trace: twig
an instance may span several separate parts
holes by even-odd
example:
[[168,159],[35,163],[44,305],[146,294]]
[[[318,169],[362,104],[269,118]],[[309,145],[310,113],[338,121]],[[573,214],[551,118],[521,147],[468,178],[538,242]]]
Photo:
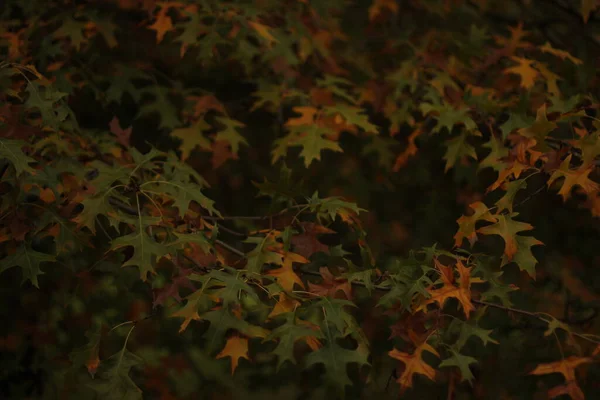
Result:
[[228,250],[233,253],[243,258],[246,256],[245,253],[220,240],[216,239],[218,240],[215,240],[215,243],[220,245]]
[[299,204],[301,205],[296,205],[288,207],[276,213],[260,216],[224,216],[220,217],[212,216],[202,216],[203,219],[208,220],[216,221],[221,220],[254,220],[256,221],[261,220],[265,220],[280,216],[290,211],[306,207],[306,204]]
[[[473,300],[472,298],[472,302],[479,305],[492,307],[506,311],[528,316],[548,324],[548,321],[542,317],[539,313],[532,312],[525,310],[515,308],[479,300]],[[579,338],[595,344],[600,345],[600,340],[596,340],[589,337],[583,334],[578,333],[569,331],[568,333]]]

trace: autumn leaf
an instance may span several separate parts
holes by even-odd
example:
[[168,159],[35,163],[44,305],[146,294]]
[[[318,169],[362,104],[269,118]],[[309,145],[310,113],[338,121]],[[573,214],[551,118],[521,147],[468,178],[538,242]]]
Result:
[[477,232],[486,235],[497,235],[501,236],[505,243],[504,253],[510,262],[519,249],[516,236],[520,232],[532,230],[533,226],[530,224],[514,220],[513,217],[519,216],[517,212],[511,214],[495,215],[496,220],[498,221],[493,224],[478,229]]
[[318,241],[317,235],[322,234],[332,234],[336,232],[319,224],[305,222],[300,224],[304,230],[302,233],[292,236],[291,241],[295,251],[299,254],[307,258],[317,252],[321,252],[328,253],[329,247]]
[[583,20],[584,23],[587,23],[592,12],[596,10],[600,5],[597,0],[581,0],[581,13]]
[[167,32],[173,29],[173,25],[172,20],[168,13],[172,6],[171,4],[167,3],[161,3],[160,9],[156,15],[154,23],[147,28],[156,31],[157,43],[160,43],[163,39]]
[[[577,66],[583,63],[583,61],[573,56],[567,51],[557,49],[553,47],[550,42],[546,42],[541,46],[539,48],[542,52],[546,53],[551,54],[563,60],[567,59]],[[582,0],[585,2],[590,0]],[[593,2],[597,0],[591,0]]]
[[594,170],[594,165],[574,170],[570,169],[570,164],[572,156],[570,153],[561,164],[559,169],[555,170],[546,185],[551,186],[557,179],[564,178],[564,180],[558,194],[562,196],[565,202],[570,196],[572,189],[576,186],[580,186],[587,195],[595,194],[600,188],[600,186],[595,182],[589,179],[588,175]]
[[281,285],[284,290],[291,292],[295,284],[304,289],[304,284],[299,276],[293,271],[293,263],[307,263],[310,261],[299,254],[288,252],[283,254],[283,262],[280,268],[267,271],[267,274],[276,278],[277,282]]
[[584,395],[576,380],[575,369],[582,364],[593,362],[593,358],[585,357],[570,356],[570,357],[555,362],[540,364],[532,371],[528,374],[535,375],[544,375],[557,373],[563,375],[565,380],[565,384],[553,388],[548,391],[548,397],[553,398],[567,394],[574,400],[584,400]]
[[127,148],[130,146],[130,139],[132,132],[132,128],[131,126],[125,129],[121,128],[119,120],[115,115],[111,121],[109,125],[110,132],[114,134],[117,138],[118,143]]
[[239,363],[240,358],[244,358],[249,360],[248,349],[248,339],[237,336],[232,336],[227,339],[226,344],[222,351],[216,356],[217,359],[226,357],[230,357],[231,361],[231,374],[233,375]]
[[539,72],[532,66],[535,62],[535,61],[524,58],[514,56],[510,58],[519,65],[508,68],[507,67],[504,71],[505,74],[512,74],[519,75],[521,79],[521,86],[525,89],[529,90],[534,86],[537,76],[538,78]]
[[423,352],[427,351],[433,354],[439,358],[440,356],[438,352],[430,345],[425,341],[417,346],[415,350],[412,354],[400,351],[395,348],[388,353],[389,356],[400,361],[405,364],[404,370],[397,380],[401,387],[402,391],[412,387],[413,381],[413,375],[418,374],[422,375],[435,382],[436,374],[436,370],[423,360]]
[[267,318],[273,318],[279,315],[287,313],[292,312],[302,303],[288,296],[284,292],[278,293],[278,299],[275,305],[269,314]]
[[477,240],[477,235],[476,226],[477,222],[481,221],[496,222],[496,218],[490,213],[488,208],[483,202],[476,202],[469,205],[473,212],[470,216],[462,215],[457,221],[459,228],[454,237],[455,241],[455,246],[461,246],[464,238],[466,238],[472,246]]
[[352,288],[350,283],[347,279],[336,277],[331,273],[327,267],[321,267],[319,270],[323,280],[320,284],[314,284],[310,282],[308,283],[310,292],[321,296],[336,297],[338,291],[342,291],[347,299],[352,299]]
[[471,277],[470,275],[472,268],[466,268],[462,262],[458,259],[455,265],[459,273],[459,285],[458,287],[453,284],[452,270],[448,267],[442,265],[439,261],[435,260],[436,266],[442,273],[443,286],[439,289],[427,288],[430,298],[426,300],[418,307],[416,311],[425,310],[428,304],[435,302],[439,304],[440,310],[443,306],[448,298],[456,298],[461,305],[467,319],[470,314],[475,308],[471,301]]

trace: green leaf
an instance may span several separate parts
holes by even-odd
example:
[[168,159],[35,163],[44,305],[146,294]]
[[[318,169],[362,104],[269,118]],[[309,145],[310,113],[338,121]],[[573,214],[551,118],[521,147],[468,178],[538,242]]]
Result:
[[283,256],[269,248],[277,248],[278,244],[272,236],[271,234],[264,237],[251,237],[245,240],[246,243],[254,243],[258,245],[246,255],[248,261],[247,262],[246,268],[250,273],[260,274],[264,265],[267,264],[271,264],[282,265],[283,261]]
[[448,327],[448,331],[459,336],[453,346],[458,351],[460,351],[471,337],[478,337],[486,347],[488,343],[498,344],[498,342],[489,335],[494,331],[482,329],[478,325],[478,320],[482,314],[478,309],[478,314],[475,318],[471,318],[467,321],[457,319],[453,319],[451,323]]
[[353,384],[348,376],[347,371],[348,364],[356,363],[359,366],[368,365],[368,352],[365,348],[361,347],[351,350],[342,347],[337,343],[334,330],[329,321],[325,320],[322,330],[327,342],[323,347],[316,351],[309,354],[306,358],[305,363],[307,367],[317,364],[323,364],[325,368],[324,376],[327,384],[337,389],[338,393],[343,394],[346,386]]
[[498,208],[496,213],[499,213],[506,209],[511,213],[513,212],[513,205],[516,195],[519,190],[528,188],[525,179],[510,181],[506,186],[505,191],[506,191],[502,198],[501,198],[495,203]]
[[28,143],[20,140],[0,139],[0,158],[8,160],[12,164],[15,169],[17,177],[24,172],[31,174],[35,174],[35,170],[28,165],[31,163],[36,162],[36,160],[26,155],[21,149]]
[[348,202],[339,197],[335,197],[319,198],[318,192],[315,192],[312,197],[308,201],[308,205],[312,212],[316,213],[319,220],[324,219],[335,220],[336,216],[347,216],[351,213],[358,214],[362,211],[367,211],[361,208],[360,208],[354,203]]
[[535,238],[530,236],[520,236],[515,236],[517,251],[511,260],[505,255],[503,255],[501,267],[513,262],[518,266],[521,271],[526,271],[534,280],[536,275],[535,268],[538,262],[538,261],[533,255],[531,248],[537,245],[543,245],[543,243]]
[[216,117],[215,120],[221,124],[225,126],[225,128],[217,133],[215,137],[215,141],[222,140],[228,142],[231,147],[234,154],[238,154],[240,145],[241,144],[248,146],[248,141],[237,131],[245,126],[244,124],[229,118],[225,117]]
[[147,188],[150,188],[159,193],[165,193],[174,201],[173,206],[179,210],[179,215],[182,219],[188,210],[191,201],[195,201],[211,215],[222,216],[214,207],[214,201],[205,196],[201,191],[199,186],[192,183],[188,183],[168,181],[150,181],[141,185],[143,190]]
[[431,114],[437,114],[437,124],[433,131],[434,132],[439,132],[444,127],[450,134],[454,126],[459,124],[464,125],[467,131],[475,130],[478,127],[468,114],[468,109],[456,109],[448,105],[435,105],[428,103],[421,103],[420,108],[421,112],[426,115]]
[[123,347],[123,350],[113,355],[107,359],[101,361],[97,375],[89,385],[97,394],[98,398],[107,399],[138,400],[142,398],[142,392],[129,375],[132,368],[143,365],[143,360]]
[[203,232],[199,232],[191,234],[175,232],[173,233],[177,238],[175,241],[168,243],[168,247],[174,247],[178,248],[187,243],[192,243],[198,245],[204,253],[208,254],[212,248],[212,246],[208,238],[204,234]]
[[474,147],[467,143],[468,132],[463,132],[461,135],[446,142],[447,150],[443,158],[446,159],[445,172],[452,168],[454,165],[464,157],[470,157],[477,160],[477,155]]
[[54,255],[42,253],[34,250],[28,245],[24,243],[22,243],[13,254],[6,257],[0,261],[0,273],[1,273],[13,267],[21,267],[22,273],[22,283],[28,280],[36,287],[39,289],[38,276],[44,274],[40,268],[40,263],[47,262],[57,261]]
[[121,266],[137,266],[140,271],[140,278],[146,282],[148,273],[154,273],[154,269],[153,264],[160,258],[169,252],[168,247],[155,241],[151,236],[146,233],[147,226],[140,216],[139,221],[136,225],[135,231],[127,235],[116,238],[111,243],[111,249],[117,249],[130,246],[134,249],[134,255]]
[[160,121],[158,128],[163,128],[171,131],[182,123],[179,118],[179,114],[173,103],[169,98],[169,89],[161,86],[154,85],[145,88],[145,93],[152,94],[153,100],[148,101],[140,107],[140,110],[136,118],[144,117],[145,115],[158,114]]
[[468,381],[471,385],[474,377],[468,365],[475,364],[478,362],[475,358],[461,354],[455,350],[451,348],[450,351],[452,355],[451,357],[443,360],[439,365],[440,368],[447,367],[458,367],[461,373],[462,378],[461,381]]
[[302,148],[300,153],[300,157],[304,158],[304,164],[307,169],[314,160],[321,161],[321,152],[324,150],[330,150],[336,152],[341,152],[343,151],[337,142],[324,137],[329,131],[316,125],[312,125],[308,127],[304,126],[301,127],[303,135],[296,139],[292,145],[295,146],[301,146]]
[[272,353],[277,357],[277,370],[287,361],[296,364],[296,360],[294,355],[295,345],[299,340],[309,337],[321,339],[323,336],[320,331],[313,329],[306,325],[301,325],[297,323],[295,313],[286,313],[281,315],[286,317],[286,319],[284,323],[272,331],[267,337],[265,341],[273,340],[279,342]]
[[190,156],[192,151],[197,147],[207,150],[211,150],[211,143],[209,139],[204,136],[202,132],[208,130],[212,127],[204,121],[203,117],[189,127],[176,129],[171,132],[171,136],[175,137],[183,141],[179,147],[182,153],[181,159],[185,161]]
[[361,129],[367,133],[374,134],[379,134],[379,128],[370,122],[367,114],[362,108],[341,104],[336,104],[338,105],[327,107],[323,110],[326,115],[338,114],[345,119],[347,124],[353,125]]
[[25,107],[29,109],[36,109],[40,112],[42,119],[42,124],[46,125],[57,131],[61,122],[65,121],[70,112],[65,106],[57,103],[69,94],[55,90],[50,86],[44,86],[36,81],[30,81],[26,88],[26,92],[28,92],[28,97],[25,103]]
[[533,122],[532,118],[528,116],[524,116],[515,113],[511,113],[508,120],[500,126],[502,132],[502,136],[503,140],[507,140],[506,139],[510,133],[517,129],[524,128],[530,126]]

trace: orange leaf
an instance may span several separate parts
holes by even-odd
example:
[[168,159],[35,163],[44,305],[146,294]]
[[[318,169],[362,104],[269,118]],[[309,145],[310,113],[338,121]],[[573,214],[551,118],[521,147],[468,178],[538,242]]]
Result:
[[231,371],[232,375],[233,375],[238,365],[240,358],[244,358],[249,360],[248,351],[248,339],[237,336],[233,336],[228,338],[226,344],[224,348],[216,357],[217,359],[227,357],[231,357]]
[[168,3],[162,3],[159,12],[157,13],[155,22],[151,25],[148,28],[156,31],[157,39],[157,43],[160,43],[163,39],[166,33],[173,29],[172,19],[168,14],[168,12],[173,5]]
[[575,370],[579,365],[592,362],[593,358],[572,356],[555,362],[540,364],[532,371],[528,374],[537,375],[543,375],[557,373],[562,374],[566,382],[566,384],[555,387],[548,391],[549,398],[553,398],[565,394],[569,394],[573,400],[584,400],[584,395],[576,380]]
[[287,291],[292,291],[295,283],[301,287],[304,288],[304,284],[298,275],[293,271],[293,262],[302,263],[307,263],[310,261],[299,254],[288,252],[284,254],[282,266],[280,268],[268,271],[267,274],[276,278],[278,283]]
[[301,114],[301,116],[296,118],[292,118],[288,119],[285,125],[289,127],[294,126],[307,125],[311,125],[315,123],[315,116],[317,112],[317,108],[306,106],[299,106],[297,107],[293,107],[293,111],[297,113]]
[[415,140],[424,132],[422,129],[418,128],[409,135],[408,140],[408,145],[406,149],[401,153],[397,156],[393,169],[394,173],[395,172],[399,171],[408,161],[409,158],[417,154],[418,148],[415,143]]
[[548,181],[548,187],[557,179],[564,178],[564,181],[561,188],[558,193],[562,196],[564,201],[568,199],[571,191],[574,186],[580,186],[586,194],[595,194],[600,188],[600,186],[595,182],[589,179],[588,176],[594,169],[594,165],[580,169],[573,170],[569,169],[570,162],[572,155],[570,154],[561,164],[560,168],[555,171]]
[[278,315],[285,313],[294,311],[294,309],[300,305],[300,302],[287,296],[285,293],[279,293],[277,302],[271,312],[268,316],[268,318],[273,318]]
[[428,288],[431,297],[421,304],[416,311],[426,309],[429,304],[437,302],[442,309],[446,300],[453,297],[457,299],[461,304],[466,317],[469,318],[470,313],[476,309],[471,301],[471,293],[470,289],[471,281],[470,273],[472,268],[466,268],[460,260],[457,260],[456,267],[459,273],[459,282],[460,286],[458,287],[453,284],[453,276],[449,276],[449,267],[444,266],[436,260],[436,266],[440,270],[444,284],[441,288],[437,289]]
[[513,56],[511,59],[519,64],[513,67],[507,68],[503,71],[506,74],[515,74],[521,76],[521,86],[526,89],[530,89],[535,85],[535,80],[539,73],[532,65],[535,61]]
[[435,380],[436,372],[432,367],[423,360],[422,354],[425,350],[435,355],[439,358],[440,356],[438,352],[430,345],[424,342],[416,348],[413,354],[401,352],[394,348],[393,350],[388,353],[389,356],[398,360],[405,364],[405,369],[397,381],[400,385],[402,390],[412,387],[413,374],[421,374],[433,381]]

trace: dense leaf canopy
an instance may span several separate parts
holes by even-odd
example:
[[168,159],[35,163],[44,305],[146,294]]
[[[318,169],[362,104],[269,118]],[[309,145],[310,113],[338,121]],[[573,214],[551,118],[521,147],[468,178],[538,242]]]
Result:
[[469,399],[595,398],[600,377],[600,274],[598,218],[600,214],[600,127],[599,106],[600,2],[593,0],[253,0],[104,0],[4,0],[0,12],[0,283],[4,321],[0,330],[0,398],[136,399],[427,398]]

